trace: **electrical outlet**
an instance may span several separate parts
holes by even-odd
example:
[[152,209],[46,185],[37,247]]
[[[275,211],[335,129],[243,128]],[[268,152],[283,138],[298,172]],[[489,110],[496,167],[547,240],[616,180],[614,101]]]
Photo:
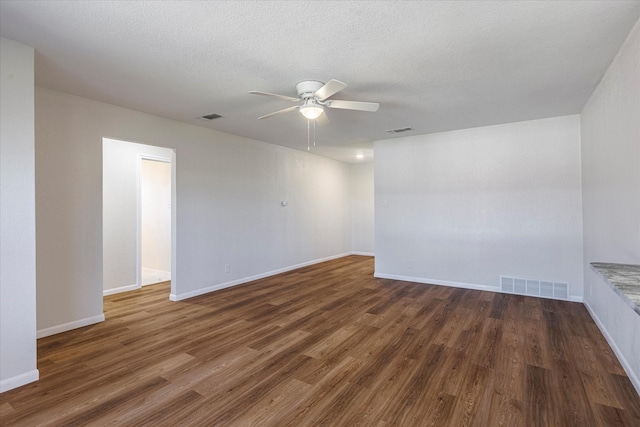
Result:
[[230,264],[225,264],[225,273],[230,273]]

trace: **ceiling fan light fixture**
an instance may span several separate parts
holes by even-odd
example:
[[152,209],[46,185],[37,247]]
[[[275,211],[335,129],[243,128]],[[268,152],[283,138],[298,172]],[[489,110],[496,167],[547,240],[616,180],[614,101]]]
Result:
[[308,100],[303,105],[299,107],[299,111],[301,112],[303,116],[309,120],[316,120],[323,112],[325,108],[321,105],[316,103],[312,100]]

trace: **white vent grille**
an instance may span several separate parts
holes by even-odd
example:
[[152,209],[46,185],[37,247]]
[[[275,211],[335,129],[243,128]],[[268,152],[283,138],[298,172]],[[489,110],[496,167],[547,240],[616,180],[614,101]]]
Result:
[[509,277],[507,276],[500,276],[501,289],[503,292],[524,295],[565,300],[569,300],[569,283],[535,280]]

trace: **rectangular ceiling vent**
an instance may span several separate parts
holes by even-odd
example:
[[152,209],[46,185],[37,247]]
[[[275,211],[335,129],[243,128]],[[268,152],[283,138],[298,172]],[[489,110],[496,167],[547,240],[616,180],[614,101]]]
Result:
[[413,130],[411,127],[406,127],[402,128],[392,129],[386,130],[387,133],[396,134],[405,132]]
[[516,278],[504,276],[500,276],[500,283],[502,292],[556,299],[569,300],[569,283],[526,279],[522,278]]
[[208,120],[212,120],[223,117],[224,116],[222,116],[218,114],[213,113],[211,114],[210,114],[199,117],[201,119]]

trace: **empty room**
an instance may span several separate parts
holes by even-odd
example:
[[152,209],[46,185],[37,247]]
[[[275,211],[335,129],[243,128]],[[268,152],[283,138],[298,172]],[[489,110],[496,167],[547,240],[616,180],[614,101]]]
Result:
[[640,426],[640,1],[0,1],[0,422],[3,426],[121,425],[126,426]]

